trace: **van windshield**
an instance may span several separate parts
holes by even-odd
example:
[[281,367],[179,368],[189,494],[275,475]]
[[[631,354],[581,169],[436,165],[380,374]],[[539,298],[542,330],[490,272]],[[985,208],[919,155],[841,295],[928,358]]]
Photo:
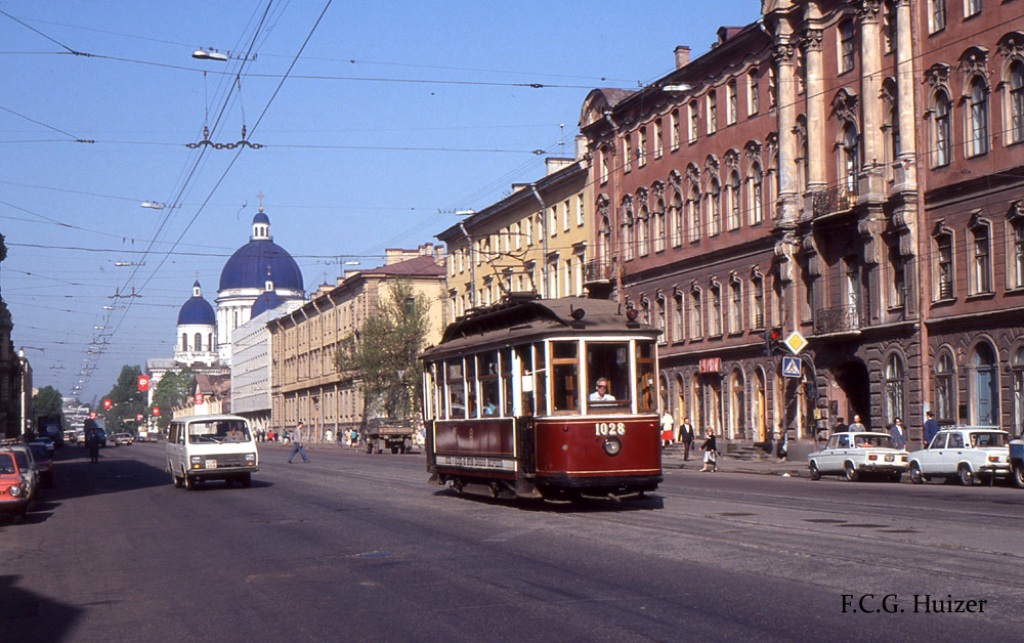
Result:
[[239,420],[219,420],[208,422],[195,422],[188,425],[188,436],[189,443],[220,443],[247,442],[252,439],[246,422]]

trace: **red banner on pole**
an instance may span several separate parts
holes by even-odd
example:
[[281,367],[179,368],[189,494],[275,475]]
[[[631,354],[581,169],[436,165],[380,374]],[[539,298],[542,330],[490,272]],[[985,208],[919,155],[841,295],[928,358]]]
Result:
[[143,392],[149,390],[149,376],[145,375],[139,375],[138,377],[137,386],[138,390]]

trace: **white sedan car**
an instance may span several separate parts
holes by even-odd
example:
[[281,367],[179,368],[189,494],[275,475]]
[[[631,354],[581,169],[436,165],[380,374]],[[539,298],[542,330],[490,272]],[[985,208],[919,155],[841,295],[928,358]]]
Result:
[[947,479],[956,478],[964,485],[972,485],[980,476],[991,479],[1008,477],[1011,473],[1009,450],[1010,434],[993,427],[955,427],[940,430],[927,447],[910,453],[910,475],[912,482],[919,484],[934,477]]
[[808,468],[812,480],[818,480],[823,475],[841,475],[854,482],[867,474],[877,474],[897,483],[908,466],[908,451],[897,448],[888,433],[860,432],[845,432],[832,435],[824,448],[808,454]]

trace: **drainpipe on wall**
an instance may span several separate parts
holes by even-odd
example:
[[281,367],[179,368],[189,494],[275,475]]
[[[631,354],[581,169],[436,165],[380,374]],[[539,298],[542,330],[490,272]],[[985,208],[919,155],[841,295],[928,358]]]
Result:
[[[543,253],[541,270],[542,290],[545,294],[550,295],[546,298],[556,298],[547,292],[548,284],[548,243],[549,235],[547,215],[546,210],[547,206],[536,187],[535,182],[530,184],[531,190],[541,207],[542,234],[542,253]],[[557,297],[557,292],[552,294]]]

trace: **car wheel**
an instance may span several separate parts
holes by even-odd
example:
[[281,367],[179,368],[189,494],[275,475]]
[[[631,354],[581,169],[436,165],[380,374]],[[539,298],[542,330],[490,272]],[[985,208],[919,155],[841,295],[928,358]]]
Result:
[[192,491],[197,488],[197,481],[194,477],[186,475],[184,478],[184,486],[186,490]]
[[1014,465],[1011,476],[1013,484],[1018,488],[1024,489],[1024,464],[1018,463]]
[[921,484],[925,481],[921,471],[920,466],[916,462],[911,464],[910,469],[910,478],[912,483],[917,484]]
[[958,470],[958,478],[961,485],[966,486],[970,486],[974,484],[975,480],[975,476],[969,467],[963,464]]
[[810,476],[811,480],[820,480],[821,476],[821,473],[817,466],[815,462],[811,462],[809,467],[810,471]]
[[845,466],[845,476],[847,480],[852,481],[857,481],[860,477],[858,472],[855,466],[851,462],[847,462]]

